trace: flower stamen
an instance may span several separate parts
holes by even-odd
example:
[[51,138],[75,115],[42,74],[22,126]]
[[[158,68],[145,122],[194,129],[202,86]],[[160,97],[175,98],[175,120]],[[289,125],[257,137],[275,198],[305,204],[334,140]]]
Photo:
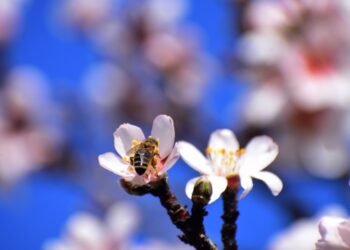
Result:
[[214,149],[210,147],[207,147],[205,151],[206,151],[208,159],[210,159],[213,163],[218,174],[223,175],[231,174],[237,172],[236,166],[237,160],[247,151],[243,148],[239,149],[235,151],[229,150],[222,148],[218,149]]

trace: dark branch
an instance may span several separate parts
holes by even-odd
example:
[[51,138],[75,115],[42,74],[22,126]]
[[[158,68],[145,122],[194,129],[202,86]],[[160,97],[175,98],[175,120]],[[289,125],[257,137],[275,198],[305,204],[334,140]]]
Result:
[[224,212],[223,213],[222,218],[224,222],[221,232],[223,245],[225,250],[237,250],[238,248],[236,239],[236,235],[237,227],[236,222],[239,215],[239,211],[237,209],[238,200],[237,199],[237,193],[239,189],[239,177],[235,175],[229,178],[228,179],[228,185],[222,196],[223,200],[223,208]]
[[[217,250],[217,248],[205,234],[203,223],[203,218],[207,213],[204,208],[196,207],[192,208],[192,217],[186,208],[179,203],[175,195],[171,191],[168,182],[167,175],[157,181],[146,185],[140,186],[136,186],[131,183],[121,179],[121,184],[124,189],[130,194],[135,195],[140,195],[151,194],[154,196],[158,197],[162,205],[166,210],[173,224],[184,233],[178,237],[185,243],[191,245],[198,250]],[[197,223],[201,223],[198,226]]]

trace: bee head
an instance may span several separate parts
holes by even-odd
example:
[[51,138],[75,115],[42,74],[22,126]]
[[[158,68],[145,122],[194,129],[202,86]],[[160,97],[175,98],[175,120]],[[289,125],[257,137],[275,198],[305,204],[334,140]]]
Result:
[[151,136],[150,136],[145,140],[151,145],[153,145],[157,147],[159,146],[159,140],[154,138]]

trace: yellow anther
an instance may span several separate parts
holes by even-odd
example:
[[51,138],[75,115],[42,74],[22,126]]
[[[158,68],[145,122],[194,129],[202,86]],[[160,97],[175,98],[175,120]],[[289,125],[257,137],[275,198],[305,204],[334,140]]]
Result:
[[152,136],[148,136],[148,139],[153,139],[153,137]]
[[239,148],[236,152],[237,155],[239,156],[243,155],[246,151],[246,149],[242,148],[240,150]]
[[140,143],[139,142],[139,141],[134,139],[133,141],[132,139],[132,145],[134,146]]
[[226,150],[224,149],[218,149],[217,152],[219,154],[225,154],[226,152]]
[[130,159],[126,156],[124,156],[122,157],[123,161],[124,161],[128,162],[129,160]]
[[213,153],[211,152],[213,151],[212,148],[208,147],[207,147],[205,150],[207,154]]

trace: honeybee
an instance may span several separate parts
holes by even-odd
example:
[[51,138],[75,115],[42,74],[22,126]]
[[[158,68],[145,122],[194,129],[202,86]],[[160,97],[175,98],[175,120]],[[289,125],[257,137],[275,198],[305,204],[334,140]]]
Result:
[[148,138],[132,147],[129,151],[130,159],[130,163],[134,168],[137,174],[141,176],[142,175],[150,172],[154,174],[155,172],[156,174],[156,166],[160,158],[159,153],[159,141],[151,137],[148,137]]

